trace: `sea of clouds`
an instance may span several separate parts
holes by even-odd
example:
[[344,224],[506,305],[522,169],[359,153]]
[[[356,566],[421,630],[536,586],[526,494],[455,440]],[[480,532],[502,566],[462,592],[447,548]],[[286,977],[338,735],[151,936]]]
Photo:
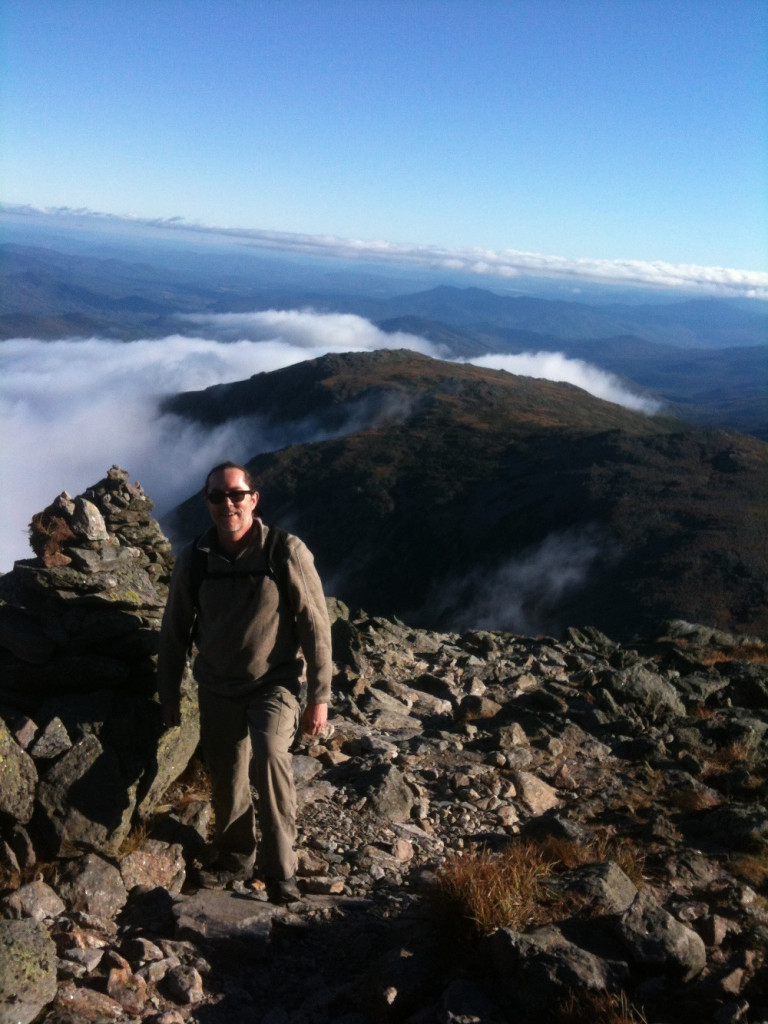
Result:
[[[3,482],[3,513],[0,519],[0,573],[11,569],[14,559],[30,557],[26,530],[31,517],[65,490],[74,495],[101,479],[112,464],[119,464],[143,485],[160,515],[199,489],[207,468],[224,457],[242,461],[295,440],[308,440],[305,423],[301,437],[290,438],[260,426],[256,418],[206,429],[175,416],[159,412],[163,396],[243,379],[336,351],[369,351],[386,348],[405,348],[440,358],[445,353],[424,339],[406,333],[386,334],[361,316],[293,310],[194,317],[199,338],[175,335],[160,339],[123,342],[95,338],[53,341],[19,338],[0,343],[0,470]],[[655,404],[628,391],[616,378],[588,364],[557,353],[486,356],[473,362],[513,373],[571,383],[607,401],[652,414]]]

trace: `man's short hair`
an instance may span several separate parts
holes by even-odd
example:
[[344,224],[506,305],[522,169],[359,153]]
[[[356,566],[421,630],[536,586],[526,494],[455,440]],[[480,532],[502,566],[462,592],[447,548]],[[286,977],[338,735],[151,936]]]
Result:
[[207,494],[210,477],[217,472],[229,469],[233,469],[241,471],[248,488],[252,491],[257,491],[257,485],[254,477],[246,467],[240,464],[230,461],[225,461],[213,467],[207,474],[204,487],[204,493]]

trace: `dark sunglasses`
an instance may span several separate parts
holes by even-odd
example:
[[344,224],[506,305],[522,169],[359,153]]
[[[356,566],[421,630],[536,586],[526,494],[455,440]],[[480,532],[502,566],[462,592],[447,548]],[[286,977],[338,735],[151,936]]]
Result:
[[221,504],[228,498],[234,504],[239,504],[243,502],[247,495],[251,495],[254,491],[248,490],[233,489],[235,490],[213,490],[207,493],[206,497],[209,502],[216,505]]

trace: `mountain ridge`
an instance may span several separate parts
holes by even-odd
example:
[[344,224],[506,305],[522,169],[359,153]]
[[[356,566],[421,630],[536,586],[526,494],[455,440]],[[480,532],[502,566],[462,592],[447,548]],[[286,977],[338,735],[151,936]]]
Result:
[[[166,399],[164,409],[213,426],[240,417],[240,430],[247,436],[248,414],[286,428],[283,447],[247,460],[259,483],[265,517],[298,533],[308,541],[324,577],[347,603],[435,629],[465,624],[476,607],[490,608],[484,627],[555,632],[567,623],[587,621],[620,637],[628,622],[651,624],[674,617],[760,634],[768,629],[768,553],[764,539],[768,500],[768,445],[743,435],[693,428],[667,417],[647,417],[594,398],[575,387],[430,359],[407,351],[331,355],[245,381]],[[192,497],[162,521],[176,542],[190,539],[207,524],[200,497]],[[304,431],[292,440],[287,417],[301,405]],[[314,411],[316,429],[336,432],[313,441],[306,436]],[[295,406],[282,406],[279,396],[294,390]],[[345,433],[344,412],[351,414],[351,428]],[[273,405],[267,396],[276,381]],[[360,410],[369,401],[367,420]]]

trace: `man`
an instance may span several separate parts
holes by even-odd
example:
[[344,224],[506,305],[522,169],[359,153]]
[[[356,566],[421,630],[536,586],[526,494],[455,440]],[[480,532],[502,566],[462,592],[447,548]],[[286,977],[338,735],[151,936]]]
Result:
[[270,576],[267,540],[270,532],[256,513],[259,496],[253,479],[244,467],[227,461],[211,469],[205,482],[205,501],[214,526],[181,553],[174,568],[160,636],[158,687],[166,726],[178,725],[180,684],[193,631],[197,652],[193,673],[198,684],[201,742],[211,781],[215,828],[215,860],[199,873],[201,885],[220,885],[252,878],[256,864],[255,818],[248,776],[257,790],[261,834],[258,862],[271,902],[288,903],[301,897],[295,880],[296,798],[290,749],[299,724],[299,692],[306,665],[308,703],[301,722],[304,733],[318,735],[326,723],[332,670],[329,620],[322,588],[311,554],[299,539],[288,534],[273,556],[282,563]]

